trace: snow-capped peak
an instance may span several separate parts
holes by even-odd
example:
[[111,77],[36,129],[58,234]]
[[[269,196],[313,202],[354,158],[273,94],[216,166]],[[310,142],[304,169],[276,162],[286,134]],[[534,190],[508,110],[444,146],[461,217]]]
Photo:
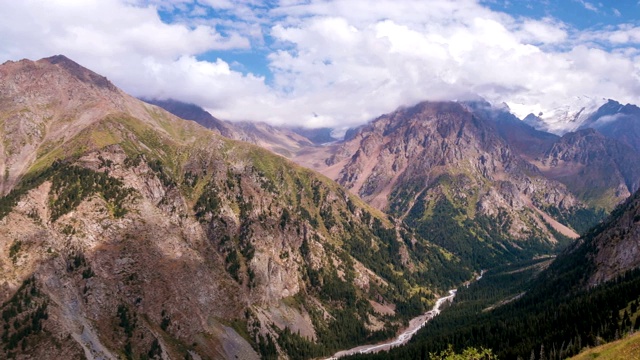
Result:
[[511,109],[522,119],[533,113],[537,118],[537,121],[530,121],[531,117],[528,118],[530,124],[538,129],[554,133],[560,135],[578,129],[585,120],[607,102],[607,98],[596,98],[583,95],[569,98],[562,101],[557,101],[545,106],[538,104],[531,106],[520,104],[510,104]]

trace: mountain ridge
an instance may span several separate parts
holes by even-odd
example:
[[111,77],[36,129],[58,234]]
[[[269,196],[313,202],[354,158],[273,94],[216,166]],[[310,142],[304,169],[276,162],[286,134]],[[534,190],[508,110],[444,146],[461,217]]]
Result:
[[560,135],[579,129],[586,120],[609,100],[602,98],[594,98],[587,96],[576,96],[571,99],[573,100],[557,106],[553,109],[547,112],[541,112],[537,114],[531,113],[525,116],[522,120],[529,125],[537,129]]
[[594,128],[606,136],[617,140],[633,148],[636,152],[640,152],[640,109],[636,105],[630,104],[623,105],[614,100],[610,100],[594,113],[582,124],[581,128],[585,128],[590,127]]
[[145,102],[159,106],[173,114],[181,118],[194,121],[207,128],[211,129],[228,138],[248,142],[268,149],[273,152],[289,158],[293,157],[309,148],[335,141],[331,134],[331,129],[322,128],[318,129],[307,129],[300,127],[273,126],[263,122],[257,122],[241,121],[237,122],[223,121],[216,118],[199,106],[174,100],[141,99]]
[[[293,158],[300,163],[317,170],[334,179],[374,206],[406,221],[426,238],[434,239],[472,257],[483,253],[481,263],[497,256],[518,256],[519,248],[530,246],[551,249],[555,240],[565,241],[564,236],[577,237],[575,230],[569,227],[578,226],[580,231],[585,229],[576,215],[586,207],[560,183],[546,179],[537,167],[522,158],[501,136],[495,123],[485,117],[485,112],[474,109],[465,104],[452,102],[425,102],[382,116],[351,132],[346,140],[324,148],[314,154]],[[498,245],[483,249],[482,240],[487,238],[498,239]],[[444,240],[453,233],[460,238],[463,246]],[[430,229],[447,226],[447,233],[433,233]],[[597,216],[584,213],[586,223],[595,221]],[[443,218],[434,223],[434,214]],[[534,142],[541,152],[545,148]],[[468,247],[475,248],[473,256]]]
[[[0,152],[0,164],[11,174],[0,180],[5,193],[0,202],[0,275],[2,286],[3,355],[24,354],[40,358],[99,356],[110,358],[162,354],[169,357],[238,358],[254,359],[263,356],[288,356],[300,346],[308,350],[305,356],[318,356],[355,342],[387,337],[408,317],[423,310],[433,301],[435,294],[471,277],[471,270],[457,265],[458,258],[391,220],[330,180],[257,146],[221,137],[191,121],[185,121],[103,84],[103,78],[77,77],[75,64],[25,61],[0,65],[0,113],[3,119],[0,134],[9,151]],[[32,325],[23,319],[38,317]]]
[[[572,142],[573,152],[576,156],[582,151],[582,162],[569,159],[565,156],[561,161],[565,163],[570,175],[558,174],[558,147],[567,147],[566,140],[575,132],[586,134],[580,129],[565,133],[562,137],[545,131],[537,130],[526,121],[521,120],[511,113],[508,107],[495,107],[483,100],[461,102],[475,114],[489,120],[493,125],[498,135],[521,157],[542,171],[545,177],[558,181],[566,185],[572,193],[591,206],[608,211],[635,191],[639,176],[633,172],[637,163],[635,154],[624,154],[624,144],[614,138],[598,139],[603,150],[609,158],[585,162],[583,157],[592,152],[595,145],[588,142]],[[280,128],[258,123],[227,123],[227,130],[224,136],[250,142],[269,149],[313,169],[320,170],[330,177],[336,179],[336,172],[341,171],[335,164],[326,169],[325,162],[334,155],[342,142],[347,142],[357,135],[358,128],[349,130],[344,140],[333,143],[320,143],[298,138],[294,143],[283,139],[296,139],[296,135],[285,132]],[[289,130],[302,135],[315,136],[320,130],[301,132],[293,128]],[[614,170],[614,176],[610,178],[604,175],[608,170],[604,165],[605,160],[609,162],[608,166]],[[606,184],[589,183],[585,180],[596,177],[609,183]],[[186,114],[174,111],[175,115],[195,120]],[[321,133],[329,130],[322,130],[319,138],[321,142],[329,139]],[[207,119],[212,116],[200,108],[199,110]],[[373,202],[380,203],[386,200],[381,196]],[[199,122],[208,127],[208,120],[204,119]],[[164,106],[171,112],[173,101],[169,101],[170,106]],[[595,193],[592,188],[598,189]]]
[[638,189],[640,178],[640,156],[629,146],[612,138],[606,137],[594,129],[588,128],[567,133],[557,141],[542,155],[532,162],[548,177],[561,182],[568,186],[571,191],[582,199],[604,209],[610,210],[630,196]]
[[640,266],[638,253],[640,246],[638,233],[640,225],[640,190],[616,208],[606,220],[595,226],[574,242],[553,260],[538,259],[518,264],[512,264],[488,270],[481,280],[459,289],[449,312],[445,311],[417,334],[415,340],[408,346],[373,355],[364,355],[353,357],[359,359],[372,359],[419,358],[423,355],[451,347],[458,351],[470,347],[489,347],[499,358],[562,359],[578,354],[582,350],[619,339],[638,330],[640,313]]

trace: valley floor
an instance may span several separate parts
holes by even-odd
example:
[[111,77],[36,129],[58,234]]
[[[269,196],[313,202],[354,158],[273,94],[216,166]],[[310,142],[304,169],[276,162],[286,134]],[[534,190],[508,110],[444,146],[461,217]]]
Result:
[[452,301],[455,296],[457,290],[453,289],[448,292],[448,295],[438,298],[435,304],[431,310],[412,319],[409,323],[409,327],[405,329],[396,337],[388,341],[372,345],[363,345],[347,350],[343,350],[338,352],[327,360],[334,360],[343,357],[358,354],[376,353],[382,351],[389,351],[392,347],[401,346],[407,343],[413,336],[416,332],[426,325],[427,322],[439,314],[443,305]]

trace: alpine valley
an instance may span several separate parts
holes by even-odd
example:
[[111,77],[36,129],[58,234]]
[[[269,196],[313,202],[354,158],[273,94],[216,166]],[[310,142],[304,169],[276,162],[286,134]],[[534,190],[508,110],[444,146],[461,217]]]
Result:
[[259,123],[234,123],[218,119],[197,106],[168,99],[135,99],[113,85],[109,80],[60,55],[35,61],[25,60],[0,64],[0,294],[2,331],[0,357],[22,359],[300,359],[325,357],[344,349],[390,339],[452,288],[461,287],[451,307],[429,323],[409,345],[370,357],[423,358],[448,348],[489,347],[502,358],[558,359],[577,354],[584,347],[620,338],[639,324],[640,196],[639,108],[611,101],[578,112],[562,126],[562,119],[531,115],[522,122],[505,107],[483,102],[422,102],[397,109],[347,133],[343,140],[333,139],[331,129],[286,128]]

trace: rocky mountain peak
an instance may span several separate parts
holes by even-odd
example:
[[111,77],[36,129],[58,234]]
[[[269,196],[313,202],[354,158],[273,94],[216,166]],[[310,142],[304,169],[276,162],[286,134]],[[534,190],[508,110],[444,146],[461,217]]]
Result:
[[43,63],[45,62],[62,68],[69,72],[73,76],[81,81],[106,89],[113,91],[117,91],[117,89],[107,78],[92,71],[82,66],[63,55],[57,55],[39,60]]
[[[314,162],[311,166],[334,179],[371,204],[404,220],[421,234],[458,255],[472,251],[477,264],[488,264],[501,256],[512,256],[527,247],[527,240],[552,244],[563,236],[576,237],[576,233],[569,221],[569,214],[584,207],[561,183],[547,180],[537,168],[523,159],[501,135],[499,128],[518,128],[521,133],[534,133],[524,147],[541,148],[557,139],[555,135],[538,138],[537,131],[515,119],[501,117],[509,112],[503,109],[494,109],[482,102],[467,104],[452,102],[423,102],[379,117],[371,122],[356,129],[344,141],[330,147],[331,153],[324,163]],[[503,245],[489,249],[482,246],[498,239]]]
[[[109,116],[128,113],[145,120],[149,123],[153,122],[152,111],[138,101],[119,90],[104,77],[79,65],[66,57],[60,55],[36,61],[26,60],[6,63],[0,67],[0,111],[4,119],[1,130],[3,155],[0,159],[0,170],[5,176],[0,179],[0,190],[5,193],[9,191],[20,177],[25,174],[38,158],[56,149],[60,152],[68,140]],[[88,147],[103,144],[106,139],[92,138],[84,145]]]
[[632,148],[620,141],[605,136],[593,128],[588,128],[567,133],[551,145],[545,153],[532,161],[547,177],[564,183],[569,189],[583,200],[594,206],[610,210],[636,191],[640,183],[640,155]]
[[[91,357],[107,359],[126,358],[227,358],[256,359],[260,357],[299,358],[300,343],[310,358],[393,335],[397,325],[431,307],[436,294],[473,275],[469,266],[450,266],[457,258],[371,207],[330,180],[257,146],[221,137],[191,121],[182,120],[157,107],[95,83],[93,73],[60,56],[35,62],[27,60],[0,66],[1,167],[6,194],[0,198],[0,325],[4,330],[0,358],[27,357],[42,359]],[[36,316],[38,327],[28,320]]]
[[463,104],[455,102],[423,102],[414,106],[400,109],[390,114],[384,115],[374,120],[369,124],[359,128],[359,137],[363,139],[372,136],[378,136],[387,138],[394,143],[402,142],[412,139],[421,141],[415,144],[419,147],[427,145],[426,140],[433,136],[458,142],[463,141],[469,142],[475,136],[480,136],[483,141],[475,144],[482,147],[491,147],[499,140],[492,132],[487,123],[476,118]]
[[478,117],[462,104],[454,102],[424,102],[412,107],[402,108],[393,113],[385,115],[358,129],[357,134],[352,140],[344,143],[330,163],[340,161],[345,164],[339,181],[356,191],[366,199],[383,189],[393,186],[397,182],[408,177],[421,176],[423,172],[444,166],[456,166],[459,170],[468,168],[472,172],[480,171],[480,176],[493,179],[497,172],[511,171],[513,161],[519,161],[489,123]]
[[615,139],[628,145],[640,154],[640,109],[636,105],[630,104],[623,105],[617,101],[609,99],[605,104],[595,111],[581,124],[580,128],[594,128],[604,135],[610,138]]
[[596,130],[591,128],[587,128],[568,133],[561,137],[562,141],[556,142],[552,147],[557,149],[561,144],[566,145],[583,145],[592,144],[593,146],[597,146],[602,145],[606,138]]

